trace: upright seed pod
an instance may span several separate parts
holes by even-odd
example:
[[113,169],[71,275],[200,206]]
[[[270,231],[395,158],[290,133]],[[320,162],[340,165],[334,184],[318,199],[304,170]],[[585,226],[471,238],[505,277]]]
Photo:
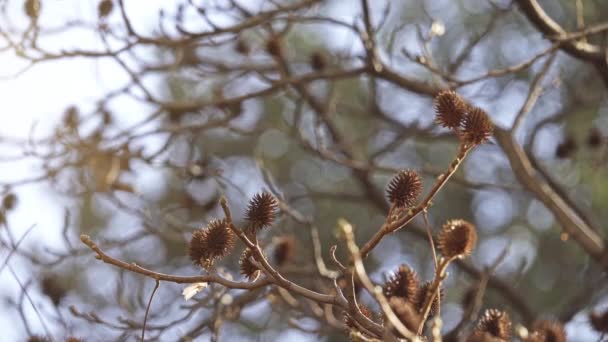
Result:
[[250,201],[246,213],[245,218],[249,223],[250,226],[255,232],[265,227],[269,227],[274,221],[276,217],[276,211],[279,205],[273,195],[267,192],[263,192],[255,195]]
[[475,247],[477,240],[477,234],[474,225],[464,220],[459,219],[455,220],[449,220],[442,228],[438,235],[437,240],[438,249],[444,257],[451,259],[457,257],[463,257],[469,255]]
[[422,190],[422,182],[420,177],[414,170],[402,170],[396,175],[391,180],[387,187],[387,195],[390,202],[397,208],[406,208],[414,205]]
[[216,259],[220,259],[230,253],[235,243],[235,235],[228,225],[227,220],[212,220],[206,227],[199,229],[193,233],[189,246],[189,254],[193,263],[207,269],[211,267]]

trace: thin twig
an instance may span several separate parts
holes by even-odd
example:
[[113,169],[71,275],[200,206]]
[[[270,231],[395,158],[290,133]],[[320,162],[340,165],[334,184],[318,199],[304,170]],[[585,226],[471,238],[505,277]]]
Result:
[[149,299],[149,301],[146,310],[143,324],[142,329],[141,341],[144,342],[145,330],[148,316],[152,301],[155,294],[160,284],[160,282],[157,278],[155,285],[155,286]]

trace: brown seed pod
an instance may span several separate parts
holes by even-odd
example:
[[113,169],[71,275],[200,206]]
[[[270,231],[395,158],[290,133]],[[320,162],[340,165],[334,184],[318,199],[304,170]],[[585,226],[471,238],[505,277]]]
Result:
[[607,310],[602,313],[598,312],[593,312],[589,315],[590,323],[594,330],[601,333],[608,333],[608,310]]
[[493,133],[494,129],[494,126],[487,113],[478,107],[472,107],[464,118],[463,123],[462,137],[464,142],[470,145],[477,145],[486,142]]
[[436,122],[444,127],[456,130],[461,126],[469,107],[468,103],[454,91],[449,90],[447,91],[441,91],[435,98],[435,102]]
[[242,55],[247,55],[250,53],[251,49],[248,43],[243,39],[238,39],[235,44],[234,48],[236,52]]
[[313,70],[317,71],[321,71],[325,69],[327,65],[327,62],[325,57],[323,53],[319,51],[316,51],[311,54],[310,59],[310,64]]
[[474,331],[466,340],[466,342],[508,342],[507,340],[493,336],[493,335],[487,332],[478,331]]
[[99,18],[103,18],[106,17],[112,12],[113,8],[113,4],[112,0],[103,0],[99,2],[98,7],[98,14]]
[[266,41],[266,51],[269,55],[280,58],[283,56],[283,48],[282,43],[279,37],[272,37]]
[[32,335],[28,337],[27,342],[50,342],[51,340],[45,336],[37,335]]
[[191,259],[195,264],[205,268],[209,268],[215,260],[225,256],[233,249],[235,242],[235,235],[228,225],[227,220],[212,220],[206,227],[199,229],[193,233],[189,246],[189,254]]
[[562,324],[558,322],[542,320],[535,323],[531,332],[528,337],[523,340],[523,342],[567,342],[567,336],[564,328]]
[[2,200],[2,207],[7,211],[9,211],[15,208],[17,203],[17,196],[13,193],[7,193]]
[[571,157],[574,152],[576,152],[576,151],[578,147],[576,142],[572,136],[567,136],[564,141],[559,144],[556,148],[555,154],[557,158],[564,159]]
[[507,313],[496,309],[489,309],[485,311],[483,316],[479,321],[474,331],[488,333],[494,337],[505,340],[505,341],[509,341],[511,336],[511,322],[509,317]]
[[273,195],[267,192],[263,192],[257,194],[250,200],[245,217],[246,220],[249,221],[251,228],[256,231],[264,227],[268,227],[274,222],[276,215],[276,211],[279,205]]
[[41,4],[39,0],[27,0],[24,4],[24,11],[27,16],[32,20],[36,20],[39,16],[41,8]]
[[42,278],[40,285],[42,293],[49,297],[49,298],[55,306],[59,305],[60,303],[67,294],[67,290],[64,285],[59,281],[59,277],[48,274]]
[[387,193],[389,201],[394,205],[399,208],[412,207],[422,191],[422,181],[419,175],[414,170],[402,170],[396,175],[391,180],[387,187]]
[[243,251],[239,260],[240,274],[246,277],[250,281],[255,281],[259,276],[261,272],[251,261],[250,258],[253,257],[253,252],[248,248]]
[[62,119],[63,123],[67,128],[72,129],[76,128],[78,126],[79,122],[79,116],[78,109],[74,106],[69,106],[65,111]]
[[387,297],[399,297],[404,299],[411,303],[415,303],[418,299],[419,281],[416,272],[406,265],[400,265],[398,269],[385,283],[383,289],[384,295]]
[[292,261],[295,255],[296,243],[295,239],[291,236],[277,238],[273,254],[273,258],[276,264],[280,267],[284,266]]
[[[416,309],[420,312],[423,310],[426,299],[429,294],[429,290],[432,283],[428,281],[422,284],[419,289],[418,293],[418,297],[416,303]],[[438,296],[435,296],[429,313],[429,317],[436,315],[439,310],[440,304],[444,297],[444,292],[443,288],[440,288]]]
[[475,247],[477,240],[477,233],[474,225],[464,220],[458,219],[454,220],[449,220],[442,228],[438,235],[437,240],[438,249],[444,257],[450,259],[456,257],[463,257],[469,255]]
[[417,331],[417,330],[422,318],[418,312],[411,303],[400,297],[391,297],[389,300],[389,304],[391,308],[402,323],[407,328],[411,331]]
[[602,135],[599,129],[595,127],[589,131],[589,134],[587,138],[587,144],[590,148],[595,149],[601,146],[603,139]]

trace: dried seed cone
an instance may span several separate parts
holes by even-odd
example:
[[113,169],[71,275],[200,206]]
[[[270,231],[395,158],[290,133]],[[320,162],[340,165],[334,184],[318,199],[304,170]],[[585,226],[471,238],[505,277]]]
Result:
[[248,248],[243,251],[239,260],[240,274],[246,277],[250,281],[255,281],[259,276],[261,272],[249,259],[253,256],[253,252]]
[[194,232],[189,245],[189,254],[191,259],[195,264],[205,268],[209,268],[215,260],[225,256],[233,249],[235,242],[235,233],[230,229],[226,220],[212,220],[207,226]]
[[555,154],[557,158],[564,159],[571,157],[573,153],[575,153],[578,147],[577,143],[576,142],[572,136],[567,136],[565,140],[559,144],[556,148]]
[[26,0],[24,4],[24,11],[27,16],[31,19],[34,20],[38,18],[40,13],[41,8],[41,4],[39,0]]
[[393,297],[389,299],[389,304],[391,308],[402,323],[407,328],[411,331],[416,331],[422,319],[420,315],[411,303],[400,297]]
[[411,207],[415,202],[419,196],[422,190],[422,182],[420,177],[414,170],[402,170],[391,180],[387,188],[387,193],[389,201],[394,205],[399,208]]
[[384,295],[387,297],[399,297],[404,299],[411,303],[415,303],[418,299],[419,281],[415,271],[406,265],[400,265],[396,273],[389,278],[386,282],[383,289]]
[[283,54],[283,48],[281,40],[277,37],[271,37],[266,43],[266,52],[270,55],[275,57],[282,58]]
[[522,341],[525,342],[567,342],[567,338],[565,330],[562,324],[558,322],[551,321],[547,321],[543,320],[535,323],[532,331],[527,338]]
[[466,340],[466,342],[509,342],[507,340],[493,336],[492,334],[485,332],[478,331],[474,331]]
[[595,331],[602,333],[608,333],[608,310],[607,310],[602,313],[596,312],[592,312],[589,316],[591,325]]
[[103,0],[99,2],[98,7],[98,14],[99,18],[103,18],[106,17],[112,12],[113,8],[113,4],[112,0]]
[[456,92],[449,90],[440,92],[435,98],[435,104],[434,106],[436,114],[436,122],[444,127],[449,128],[454,130],[460,128],[469,106],[466,101],[461,98]]
[[587,139],[587,144],[590,148],[594,149],[600,147],[602,143],[603,139],[602,134],[599,129],[594,127],[589,132]]
[[487,113],[478,107],[472,107],[465,117],[463,122],[462,137],[464,142],[471,145],[478,145],[486,142],[493,133],[494,129],[494,126]]
[[311,53],[310,60],[310,64],[313,70],[317,71],[321,71],[325,69],[327,65],[327,62],[325,57],[323,53],[319,51],[318,51]]
[[289,237],[284,237],[278,238],[277,242],[275,246],[273,256],[274,260],[279,267],[283,266],[293,261],[295,254],[296,243],[293,237],[287,236]]
[[477,240],[477,233],[474,225],[464,220],[459,219],[455,220],[449,220],[442,228],[437,237],[437,244],[440,251],[443,256],[449,259],[457,257],[461,257],[469,255],[475,247]]
[[494,337],[507,341],[509,341],[511,336],[511,322],[509,317],[507,313],[496,309],[489,309],[485,311],[483,316],[479,321],[476,328],[474,332],[487,333]]
[[276,212],[278,204],[274,196],[267,192],[257,193],[250,201],[245,218],[250,224],[251,228],[256,231],[264,227],[270,226],[274,221],[276,217]]
[[[429,293],[430,288],[432,283],[428,281],[422,284],[419,289],[418,293],[418,297],[416,303],[416,308],[420,313],[424,307],[424,304]],[[439,310],[440,303],[444,297],[444,292],[443,288],[440,288],[438,296],[436,295],[434,299],[429,313],[429,317],[436,315]]]
[[238,53],[243,55],[247,55],[250,53],[251,49],[248,43],[248,42],[243,39],[238,39],[235,45],[235,49]]
[[9,211],[15,208],[17,203],[17,196],[13,193],[9,193],[3,197],[2,202],[2,207],[7,211]]

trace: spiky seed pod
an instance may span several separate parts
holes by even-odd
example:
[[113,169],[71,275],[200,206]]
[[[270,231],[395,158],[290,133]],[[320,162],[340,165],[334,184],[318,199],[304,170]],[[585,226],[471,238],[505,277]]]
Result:
[[51,340],[45,336],[37,335],[33,335],[28,337],[27,342],[50,342]]
[[496,309],[489,309],[485,311],[483,317],[479,321],[475,329],[476,331],[488,333],[497,338],[509,341],[511,336],[511,322],[509,317],[507,313]]
[[248,43],[244,39],[240,38],[236,41],[234,48],[236,52],[242,55],[247,55],[249,54],[251,49]]
[[263,192],[257,194],[250,200],[245,217],[247,221],[249,221],[251,228],[256,231],[264,227],[270,226],[274,222],[276,215],[276,211],[278,207],[278,204],[274,196],[267,192]]
[[466,101],[461,98],[456,92],[450,90],[446,91],[441,91],[435,98],[435,102],[436,122],[444,127],[449,128],[454,130],[458,129],[461,125],[469,107]]
[[273,254],[273,258],[276,264],[280,267],[285,265],[291,262],[295,255],[296,242],[294,238],[290,236],[282,237],[278,238],[275,246]]
[[593,312],[589,315],[590,323],[594,330],[601,333],[608,333],[608,310],[607,310],[602,313],[597,312]]
[[27,16],[32,20],[36,20],[39,16],[41,8],[41,4],[39,0],[27,0],[24,4],[24,11]]
[[195,264],[205,268],[209,268],[215,260],[225,256],[233,249],[235,242],[235,235],[228,225],[227,221],[223,219],[221,220],[212,220],[206,227],[196,230],[193,234],[189,246],[189,254],[191,259]]
[[[416,303],[416,308],[420,313],[424,307],[424,304],[429,293],[430,288],[432,283],[428,281],[422,284],[419,289],[418,293],[418,297]],[[429,314],[429,317],[432,317],[438,313],[440,304],[443,300],[444,296],[444,292],[443,288],[440,288],[439,295],[434,298]]]
[[409,170],[403,170],[393,177],[387,187],[387,193],[389,201],[398,208],[412,207],[422,191],[422,182],[420,176],[415,171],[407,169]]
[[443,256],[449,259],[456,257],[463,257],[469,255],[475,247],[477,240],[477,233],[474,225],[464,220],[458,219],[457,219],[446,222],[439,233],[437,239],[438,248]]
[[416,272],[406,265],[400,265],[398,269],[385,283],[383,289],[384,295],[389,298],[394,296],[402,298],[412,303],[416,303],[418,298],[419,282]]
[[271,37],[266,43],[266,51],[269,55],[280,58],[283,56],[283,48],[282,43],[279,37]]
[[494,336],[487,332],[478,331],[474,331],[466,340],[466,342],[508,342],[507,340],[500,338]]
[[318,51],[316,51],[311,54],[310,59],[310,64],[313,70],[320,71],[324,70],[326,68],[327,64],[326,59],[322,52]]
[[49,298],[55,306],[59,305],[60,303],[67,294],[67,290],[63,284],[59,281],[59,277],[53,276],[47,273],[42,279],[40,284],[42,293],[49,297]]
[[576,141],[571,136],[567,136],[564,141],[559,144],[556,148],[556,150],[555,154],[557,158],[564,159],[568,158],[576,151],[578,147]]
[[567,342],[567,336],[564,328],[562,324],[558,322],[542,320],[535,323],[531,332],[528,337],[523,340],[523,342]]
[[69,106],[65,111],[63,117],[63,123],[67,128],[72,129],[76,128],[78,126],[79,122],[79,116],[78,109],[74,106]]
[[241,275],[245,276],[249,281],[255,281],[259,276],[261,272],[249,259],[253,256],[253,252],[248,248],[243,251],[239,260],[240,271]]
[[471,107],[463,121],[462,137],[464,142],[471,145],[478,145],[486,142],[493,133],[494,129],[494,125],[486,112],[478,107]]
[[17,196],[13,193],[7,193],[2,200],[2,207],[7,211],[14,209],[17,203]]
[[402,323],[407,328],[411,331],[417,331],[419,325],[422,319],[420,315],[411,303],[400,297],[391,297],[389,300],[389,304],[391,308]]
[[113,8],[113,4],[112,0],[103,0],[99,2],[98,7],[98,14],[99,18],[103,18],[106,17],[112,12]]
[[587,144],[590,148],[594,149],[599,147],[602,143],[603,138],[601,133],[598,128],[593,127],[589,132],[589,134],[587,138]]

